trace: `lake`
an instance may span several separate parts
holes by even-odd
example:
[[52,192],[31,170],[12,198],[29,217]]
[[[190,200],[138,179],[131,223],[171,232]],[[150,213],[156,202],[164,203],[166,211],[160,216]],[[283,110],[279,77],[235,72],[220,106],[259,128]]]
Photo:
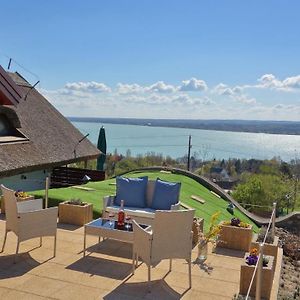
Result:
[[105,127],[107,143],[107,153],[112,153],[117,149],[118,153],[125,155],[129,148],[132,156],[153,152],[174,158],[181,157],[187,155],[189,134],[191,137],[191,143],[192,145],[191,154],[197,153],[199,159],[209,160],[214,158],[218,159],[239,158],[243,158],[248,159],[252,158],[261,159],[270,159],[276,156],[280,156],[285,161],[289,161],[295,157],[300,158],[300,135],[286,135],[221,131],[180,128],[158,127],[130,125],[125,125],[90,122],[71,122],[84,134],[90,133],[88,137],[92,143],[96,144],[98,138],[99,130],[102,125]]

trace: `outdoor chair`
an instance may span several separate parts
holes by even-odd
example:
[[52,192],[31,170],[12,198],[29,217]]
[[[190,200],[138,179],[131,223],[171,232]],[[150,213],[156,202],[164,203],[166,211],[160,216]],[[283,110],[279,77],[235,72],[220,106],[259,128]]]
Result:
[[40,246],[42,246],[42,236],[54,236],[54,258],[56,254],[57,217],[58,213],[58,207],[43,209],[43,199],[38,199],[21,202],[17,202],[15,191],[7,188],[1,184],[1,188],[6,209],[6,222],[5,235],[1,251],[3,253],[8,232],[11,231],[15,233],[17,237],[17,243],[16,254],[18,254],[20,242],[33,238],[40,237]]
[[169,271],[171,271],[172,265],[172,259],[184,259],[188,262],[189,282],[189,288],[191,288],[191,263],[192,241],[193,234],[192,229],[193,219],[195,211],[193,210],[181,210],[177,211],[155,211],[154,223],[151,228],[152,230],[142,228],[138,223],[133,220],[133,230],[134,234],[133,251],[133,275],[139,258],[148,266],[148,284],[151,280],[151,275],[150,268],[158,264],[162,259],[170,259],[170,266]]

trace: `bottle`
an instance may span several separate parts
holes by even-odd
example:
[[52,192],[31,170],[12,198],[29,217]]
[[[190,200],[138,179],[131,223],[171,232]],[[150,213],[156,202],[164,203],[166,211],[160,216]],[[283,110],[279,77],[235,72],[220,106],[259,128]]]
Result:
[[121,203],[120,208],[118,212],[118,217],[117,226],[120,230],[121,229],[124,227],[125,223],[125,219],[124,204],[124,200],[121,200]]

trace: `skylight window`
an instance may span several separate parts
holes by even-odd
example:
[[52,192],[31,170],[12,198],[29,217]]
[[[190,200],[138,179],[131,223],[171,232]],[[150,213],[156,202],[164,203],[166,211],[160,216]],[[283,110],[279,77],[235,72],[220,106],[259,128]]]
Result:
[[28,137],[27,139],[19,130],[12,126],[11,122],[9,120],[6,115],[2,114],[0,114],[0,144],[6,143],[19,142],[24,141],[28,141]]

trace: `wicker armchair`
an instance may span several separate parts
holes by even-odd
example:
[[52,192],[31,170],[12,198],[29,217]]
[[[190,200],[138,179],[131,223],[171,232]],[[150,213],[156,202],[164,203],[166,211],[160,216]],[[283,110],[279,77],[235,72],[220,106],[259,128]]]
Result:
[[182,210],[178,211],[156,211],[155,213],[154,224],[151,231],[148,229],[143,229],[138,223],[133,220],[134,241],[133,246],[133,274],[139,257],[148,267],[148,281],[150,284],[151,277],[150,268],[159,262],[164,259],[170,259],[170,272],[172,267],[172,259],[184,259],[188,262],[189,278],[189,287],[191,287],[191,262],[192,240],[192,224],[195,211],[193,210]]
[[0,185],[5,203],[6,211],[6,222],[5,235],[1,251],[3,253],[8,232],[11,231],[15,233],[17,237],[17,243],[16,254],[18,254],[20,242],[33,238],[40,237],[40,247],[42,244],[42,236],[54,236],[54,258],[56,254],[57,217],[58,213],[58,207],[43,209],[43,199],[38,199],[21,202],[17,202],[16,196],[14,191],[5,187],[4,185]]

